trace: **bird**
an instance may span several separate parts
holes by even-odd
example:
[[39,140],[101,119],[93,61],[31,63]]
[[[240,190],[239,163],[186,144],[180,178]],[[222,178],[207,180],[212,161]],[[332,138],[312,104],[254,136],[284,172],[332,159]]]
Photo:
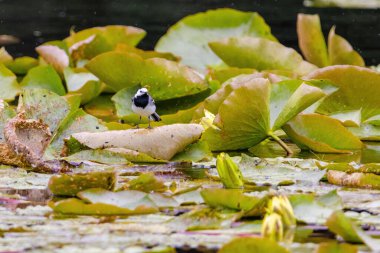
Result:
[[156,113],[156,107],[154,99],[151,97],[146,88],[140,88],[136,93],[132,99],[132,111],[140,116],[140,123],[142,117],[147,117],[148,119],[148,128],[151,128],[150,121],[152,120],[157,122],[161,120],[160,116]]

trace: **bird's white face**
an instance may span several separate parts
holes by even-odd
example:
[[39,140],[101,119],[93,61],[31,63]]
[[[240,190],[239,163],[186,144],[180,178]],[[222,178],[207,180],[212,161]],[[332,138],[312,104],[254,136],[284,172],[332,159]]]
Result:
[[140,96],[149,92],[148,91],[146,88],[142,88],[137,91],[135,96]]

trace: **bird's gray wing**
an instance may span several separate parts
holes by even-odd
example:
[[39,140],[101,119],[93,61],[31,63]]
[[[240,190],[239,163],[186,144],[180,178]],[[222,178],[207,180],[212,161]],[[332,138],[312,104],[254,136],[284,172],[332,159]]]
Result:
[[149,95],[149,104],[151,104],[155,105],[155,102],[153,98]]

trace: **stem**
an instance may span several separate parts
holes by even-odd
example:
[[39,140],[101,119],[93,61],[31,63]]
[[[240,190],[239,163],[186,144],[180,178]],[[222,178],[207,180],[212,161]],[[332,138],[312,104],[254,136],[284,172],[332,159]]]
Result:
[[269,136],[273,138],[286,152],[287,153],[287,157],[289,157],[293,155],[293,151],[286,143],[282,141],[279,137],[272,133],[270,133]]

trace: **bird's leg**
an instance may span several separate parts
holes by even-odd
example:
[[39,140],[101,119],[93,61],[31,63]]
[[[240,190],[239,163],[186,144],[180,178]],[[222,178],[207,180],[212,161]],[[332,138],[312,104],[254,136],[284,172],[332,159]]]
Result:
[[148,129],[151,129],[152,128],[150,124],[150,117],[148,117]]

